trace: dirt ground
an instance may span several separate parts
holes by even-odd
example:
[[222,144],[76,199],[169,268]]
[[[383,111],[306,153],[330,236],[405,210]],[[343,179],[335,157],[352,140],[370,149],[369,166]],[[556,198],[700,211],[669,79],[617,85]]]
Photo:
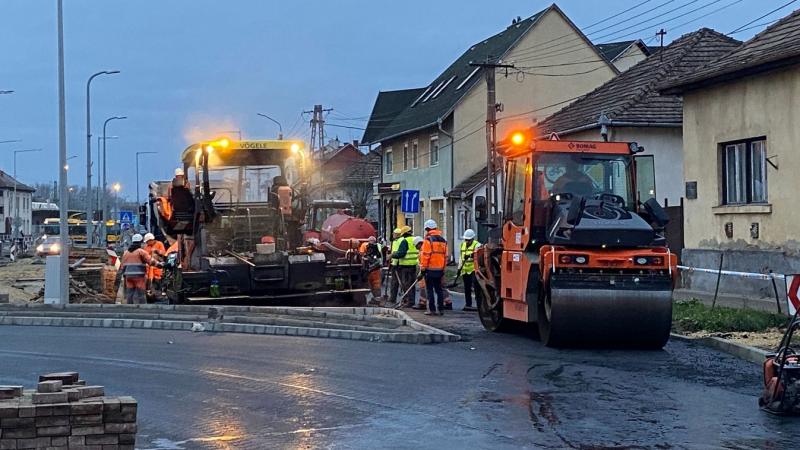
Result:
[[[3,260],[8,264],[0,268],[0,294],[9,294],[9,298],[10,302],[26,302],[36,295],[44,284],[44,276],[45,266],[42,261],[35,258],[24,258],[14,262]],[[42,281],[20,282],[16,281],[20,279],[37,279]]]
[[774,351],[777,347],[783,335],[784,331],[776,328],[772,328],[762,332],[735,332],[719,333],[701,332],[681,333],[691,338],[714,337],[720,337],[731,341],[737,343],[769,351]]

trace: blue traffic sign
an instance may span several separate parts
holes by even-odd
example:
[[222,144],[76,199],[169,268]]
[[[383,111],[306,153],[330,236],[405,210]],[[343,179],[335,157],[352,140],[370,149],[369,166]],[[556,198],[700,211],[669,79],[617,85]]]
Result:
[[134,217],[134,215],[132,211],[120,211],[119,214],[119,220],[121,223],[125,223],[129,224],[133,223]]
[[402,190],[401,195],[401,211],[404,213],[419,213],[420,205],[419,190]]

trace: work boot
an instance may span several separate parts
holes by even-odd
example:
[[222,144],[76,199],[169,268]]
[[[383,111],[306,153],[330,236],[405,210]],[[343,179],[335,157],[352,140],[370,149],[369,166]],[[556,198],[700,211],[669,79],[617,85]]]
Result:
[[426,306],[421,304],[417,304],[412,306],[412,309],[417,310],[421,310],[426,309]]
[[423,314],[427,316],[435,315],[437,313],[430,311],[425,311]]
[[470,305],[466,306],[465,306],[462,311],[469,312],[473,312],[477,311],[477,308]]

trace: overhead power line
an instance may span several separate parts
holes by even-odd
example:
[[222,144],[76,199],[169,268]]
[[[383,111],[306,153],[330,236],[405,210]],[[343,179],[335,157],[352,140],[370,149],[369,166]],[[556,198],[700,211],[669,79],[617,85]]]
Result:
[[757,18],[751,21],[728,33],[728,35],[736,33],[758,21],[765,18],[770,15],[780,10],[785,8],[790,5],[795,3],[799,0],[792,0],[780,6]]

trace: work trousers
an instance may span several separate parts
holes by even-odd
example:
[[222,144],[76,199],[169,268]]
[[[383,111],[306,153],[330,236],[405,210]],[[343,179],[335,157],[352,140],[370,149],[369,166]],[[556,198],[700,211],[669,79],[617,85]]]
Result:
[[472,273],[468,273],[462,274],[463,284],[464,284],[465,304],[466,307],[472,307],[472,294],[474,282],[475,281],[474,276],[474,272]]
[[428,301],[427,302],[428,311],[432,312],[443,311],[444,307],[443,279],[444,271],[428,270],[425,274],[425,281]]
[[[397,300],[398,292],[401,293],[409,289],[415,281],[416,273],[416,266],[398,266],[393,267],[395,274],[392,274],[392,277],[390,285],[390,291],[389,302],[396,302]],[[416,296],[414,289],[411,289],[409,293],[401,300],[405,301],[408,305],[414,305]]]
[[125,299],[127,304],[146,304],[145,290],[141,288],[133,287],[129,287],[125,286]]

